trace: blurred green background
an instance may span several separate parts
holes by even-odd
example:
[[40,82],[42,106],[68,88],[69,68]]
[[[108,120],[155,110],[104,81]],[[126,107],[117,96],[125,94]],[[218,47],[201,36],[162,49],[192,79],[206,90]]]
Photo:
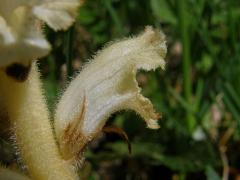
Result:
[[[45,27],[45,33],[53,47],[51,54],[39,63],[49,106],[53,114],[57,100],[67,83],[91,57],[95,52],[103,47],[105,43],[141,32],[146,25],[151,25],[162,30],[166,34],[168,47],[167,62],[167,67],[165,71],[159,69],[154,72],[139,72],[137,78],[145,96],[151,99],[157,111],[163,115],[160,121],[161,128],[155,131],[146,129],[144,121],[132,112],[120,112],[112,115],[108,123],[122,128],[128,135],[132,145],[132,154],[128,153],[127,144],[117,135],[104,133],[92,143],[84,154],[86,158],[80,171],[82,178],[91,180],[104,179],[108,180],[115,179],[152,179],[175,180],[206,179],[210,180],[229,179],[240,179],[240,31],[240,1],[235,0],[96,0],[85,0],[84,5],[80,8],[76,23],[69,31],[56,33]],[[14,156],[10,154],[1,158],[2,163],[6,164],[11,163]],[[4,141],[0,146],[9,147],[8,143]]]

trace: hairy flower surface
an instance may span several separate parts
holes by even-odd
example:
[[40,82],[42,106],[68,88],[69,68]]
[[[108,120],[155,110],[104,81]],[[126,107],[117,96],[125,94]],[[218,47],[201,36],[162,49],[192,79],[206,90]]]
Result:
[[43,56],[47,55],[50,50],[50,45],[45,39],[40,29],[40,24],[39,19],[45,22],[52,28],[55,30],[67,29],[73,22],[76,14],[79,3],[79,0],[0,0],[0,63],[0,67],[7,66],[13,63],[18,63],[26,65],[35,58],[39,58]]
[[0,179],[3,180],[30,180],[29,178],[17,172],[15,172],[13,171],[0,166]]
[[155,111],[150,101],[140,94],[140,90],[135,77],[138,69],[148,70],[153,70],[159,67],[164,68],[165,63],[164,59],[167,49],[166,50],[165,38],[163,34],[157,30],[153,30],[151,27],[147,27],[143,33],[138,36],[114,43],[106,47],[95,56],[93,61],[89,62],[75,79],[71,83],[63,95],[57,107],[55,118],[55,129],[61,152],[65,159],[70,159],[76,157],[86,145],[90,141],[101,131],[108,117],[115,112],[124,109],[128,109],[136,111],[146,122],[147,126],[152,129],[159,128],[157,121],[159,116]]

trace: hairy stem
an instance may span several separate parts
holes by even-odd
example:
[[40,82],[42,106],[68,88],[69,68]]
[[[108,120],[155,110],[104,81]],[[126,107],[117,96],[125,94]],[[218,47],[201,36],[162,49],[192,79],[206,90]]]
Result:
[[22,174],[19,173],[11,170],[4,167],[0,166],[0,179],[11,180],[30,180],[30,179]]
[[24,161],[26,164],[31,177],[35,180],[54,180],[58,179],[65,180],[70,180],[77,179],[77,177],[72,166],[61,158],[53,134],[48,111],[42,91],[36,64],[34,63],[32,66],[28,79],[24,82],[20,83],[9,77],[2,71],[0,73],[0,91],[6,107],[9,114],[10,119],[14,125],[17,143]]

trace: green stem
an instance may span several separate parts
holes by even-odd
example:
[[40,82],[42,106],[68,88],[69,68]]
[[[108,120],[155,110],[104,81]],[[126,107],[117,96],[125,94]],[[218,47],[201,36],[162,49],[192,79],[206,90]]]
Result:
[[111,2],[109,1],[111,0],[103,0],[103,2],[109,13],[113,21],[116,26],[117,31],[117,35],[119,36],[123,35],[124,29],[123,31],[123,26],[121,22],[119,17],[118,16],[116,12],[112,6]]
[[[186,6],[186,0],[180,0],[178,1],[177,1],[179,17],[179,24],[181,37],[182,45],[182,50],[183,70],[183,84],[184,96],[187,102],[190,104],[192,103],[191,100],[192,93],[191,76],[191,61],[190,57],[189,38],[189,30],[187,22],[186,23],[187,17],[185,13],[187,9]],[[187,125],[189,132],[192,132],[194,128],[195,124],[194,116],[193,116],[192,112],[186,109],[186,117]]]
[[67,44],[66,55],[67,69],[67,73],[69,79],[73,74],[72,60],[73,56],[73,42],[74,30],[74,26],[72,26],[68,31],[66,35],[67,37],[66,36]]
[[237,40],[236,36],[237,32],[236,34],[235,29],[236,29],[235,26],[234,18],[232,10],[233,2],[234,1],[230,0],[230,2],[228,4],[228,8],[227,13],[229,25],[228,28],[229,28],[229,32],[231,43],[234,53],[236,53],[237,49],[236,45],[238,44],[236,40]]

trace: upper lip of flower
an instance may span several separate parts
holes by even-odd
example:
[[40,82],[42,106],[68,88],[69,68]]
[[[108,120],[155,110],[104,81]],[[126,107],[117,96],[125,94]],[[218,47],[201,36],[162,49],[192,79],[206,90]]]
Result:
[[[66,29],[73,23],[75,14],[79,4],[79,0],[66,0],[61,2],[53,0],[49,1],[43,0],[10,0],[0,2],[0,52],[1,53],[0,60],[0,67],[5,67],[13,63],[17,63],[27,65],[31,61],[37,58],[43,57],[48,54],[51,48],[50,44],[47,41],[41,31],[41,24],[39,20],[46,22],[49,26],[55,30]],[[3,3],[5,5],[1,5]]]

